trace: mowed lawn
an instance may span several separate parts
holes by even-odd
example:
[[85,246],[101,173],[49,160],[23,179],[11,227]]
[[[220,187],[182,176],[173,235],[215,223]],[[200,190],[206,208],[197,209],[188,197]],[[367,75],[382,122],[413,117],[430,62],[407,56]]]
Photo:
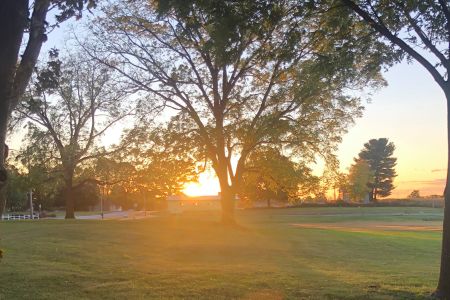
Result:
[[438,277],[440,252],[442,209],[420,208],[296,208],[292,209],[267,209],[237,211],[237,217],[240,227],[225,227],[218,223],[218,213],[192,213],[175,216],[164,215],[148,219],[123,221],[115,220],[74,220],[0,221],[0,246],[5,252],[0,264],[0,299],[251,299],[427,299],[435,287]]

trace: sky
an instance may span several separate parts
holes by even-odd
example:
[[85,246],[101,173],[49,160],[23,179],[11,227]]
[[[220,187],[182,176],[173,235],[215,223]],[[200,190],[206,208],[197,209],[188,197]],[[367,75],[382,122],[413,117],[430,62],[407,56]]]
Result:
[[[446,114],[445,97],[442,91],[427,72],[419,64],[402,62],[384,73],[388,86],[372,92],[369,103],[364,102],[365,110],[363,116],[357,120],[345,135],[337,153],[340,164],[341,171],[346,172],[366,142],[371,139],[385,137],[395,144],[396,148],[394,155],[397,159],[396,171],[398,175],[393,182],[396,187],[392,193],[391,198],[405,198],[414,190],[419,190],[422,196],[437,194],[442,196],[445,183],[447,157],[446,140]],[[199,184],[189,184],[184,192],[190,195],[215,194],[220,190],[213,174],[202,174]],[[320,173],[321,167],[317,167],[316,174]]]
[[379,90],[373,94],[371,103],[367,104],[363,117],[357,120],[355,124],[344,137],[339,149],[338,154],[342,170],[347,170],[353,159],[363,147],[363,144],[372,138],[378,138],[385,137],[395,144],[396,148],[393,156],[398,158],[396,170],[398,175],[393,183],[396,187],[391,197],[405,197],[414,189],[420,190],[421,195],[442,194],[444,188],[447,162],[446,135],[446,114],[445,97],[442,91],[427,72],[417,63],[408,64],[404,62],[391,68],[385,75],[388,86]]
[[[446,114],[445,97],[442,91],[427,72],[418,63],[409,63],[403,62],[393,67],[383,74],[389,86],[372,92],[369,103],[364,102],[365,110],[363,116],[357,120],[345,135],[337,153],[340,164],[341,171],[346,172],[366,142],[371,139],[385,137],[395,144],[396,148],[394,155],[397,159],[396,171],[398,175],[393,182],[396,187],[392,193],[391,198],[405,198],[414,190],[419,190],[422,196],[437,194],[442,196],[445,183],[447,157],[446,140]],[[214,194],[220,190],[213,174],[202,174],[199,184],[189,184],[185,191],[189,195]],[[320,175],[321,168],[319,165],[316,169],[316,174]]]
[[[446,172],[446,120],[445,97],[442,91],[427,72],[415,62],[411,63],[402,62],[390,68],[384,75],[388,86],[373,92],[370,103],[364,103],[365,109],[363,116],[357,120],[344,137],[337,154],[340,161],[341,171],[346,172],[363,146],[369,139],[385,137],[395,144],[396,148],[394,155],[397,159],[397,176],[394,181],[396,188],[393,192],[391,198],[404,198],[414,189],[420,190],[421,195],[442,194],[444,188]],[[189,184],[184,191],[190,195],[200,195],[215,194],[220,190],[217,181],[211,173],[201,174],[198,184]],[[64,25],[51,34],[48,42],[44,45],[41,58],[45,56],[47,51],[53,47],[61,48],[67,38],[70,24]],[[17,137],[12,147],[20,147]]]

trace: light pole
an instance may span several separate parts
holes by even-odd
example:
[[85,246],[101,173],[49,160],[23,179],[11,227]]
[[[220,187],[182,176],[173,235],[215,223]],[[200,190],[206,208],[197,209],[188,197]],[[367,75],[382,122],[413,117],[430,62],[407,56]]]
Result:
[[148,215],[147,214],[147,199],[145,190],[143,194],[144,198],[144,216]]
[[31,186],[31,178],[30,174],[31,170],[30,161],[30,155],[29,151],[30,149],[28,146],[26,151],[27,155],[27,160],[28,178],[28,183],[30,187],[29,194],[30,215],[30,219],[34,219],[33,199],[33,192]]
[[100,194],[101,214],[101,218],[103,221],[104,217],[104,212],[103,203],[104,185],[102,185],[102,189]]
[[[33,191],[31,185],[31,178],[30,171],[31,173],[30,153],[30,147],[28,146],[26,150],[26,157],[25,155],[26,163],[26,167],[28,172],[27,177],[27,182],[29,187],[29,191],[27,192],[27,196],[30,208],[30,219],[34,219],[33,197]],[[13,149],[10,148],[9,151],[13,152],[20,153],[19,150]],[[19,154],[16,158],[16,161],[19,157]],[[6,199],[4,205],[6,208]]]
[[34,212],[33,205],[33,201],[32,197],[33,197],[32,189],[30,189],[30,190],[27,194],[29,198],[30,212],[30,219],[34,219]]

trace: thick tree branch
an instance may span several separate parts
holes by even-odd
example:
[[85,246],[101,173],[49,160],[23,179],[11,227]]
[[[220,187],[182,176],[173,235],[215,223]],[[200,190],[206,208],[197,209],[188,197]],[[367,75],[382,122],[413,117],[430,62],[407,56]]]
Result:
[[46,39],[45,30],[46,18],[50,2],[49,0],[35,0],[34,8],[31,19],[31,24],[30,28],[29,39],[15,76],[13,90],[13,96],[10,108],[10,113],[16,107],[19,100],[25,91],[25,90],[33,72],[33,69],[36,64],[42,45]]
[[432,76],[442,89],[446,89],[446,82],[442,76],[426,58],[421,55],[405,42],[401,39],[396,36],[386,27],[376,21],[371,17],[369,13],[364,10],[352,0],[340,0],[346,5],[359,15],[362,18],[373,28],[380,34],[399,47],[408,54],[420,63]]

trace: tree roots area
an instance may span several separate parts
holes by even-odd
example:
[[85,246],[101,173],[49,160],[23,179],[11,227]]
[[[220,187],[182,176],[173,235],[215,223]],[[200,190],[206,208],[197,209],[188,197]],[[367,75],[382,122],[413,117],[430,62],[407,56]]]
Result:
[[124,221],[114,220],[50,220],[6,221],[0,222],[0,248],[4,251],[0,264],[0,299],[243,299],[429,299],[437,284],[439,270],[442,215],[442,209],[422,208],[315,208],[257,209],[236,211],[237,226],[225,226],[220,223],[220,213],[192,212],[175,215],[162,214],[154,218]]

